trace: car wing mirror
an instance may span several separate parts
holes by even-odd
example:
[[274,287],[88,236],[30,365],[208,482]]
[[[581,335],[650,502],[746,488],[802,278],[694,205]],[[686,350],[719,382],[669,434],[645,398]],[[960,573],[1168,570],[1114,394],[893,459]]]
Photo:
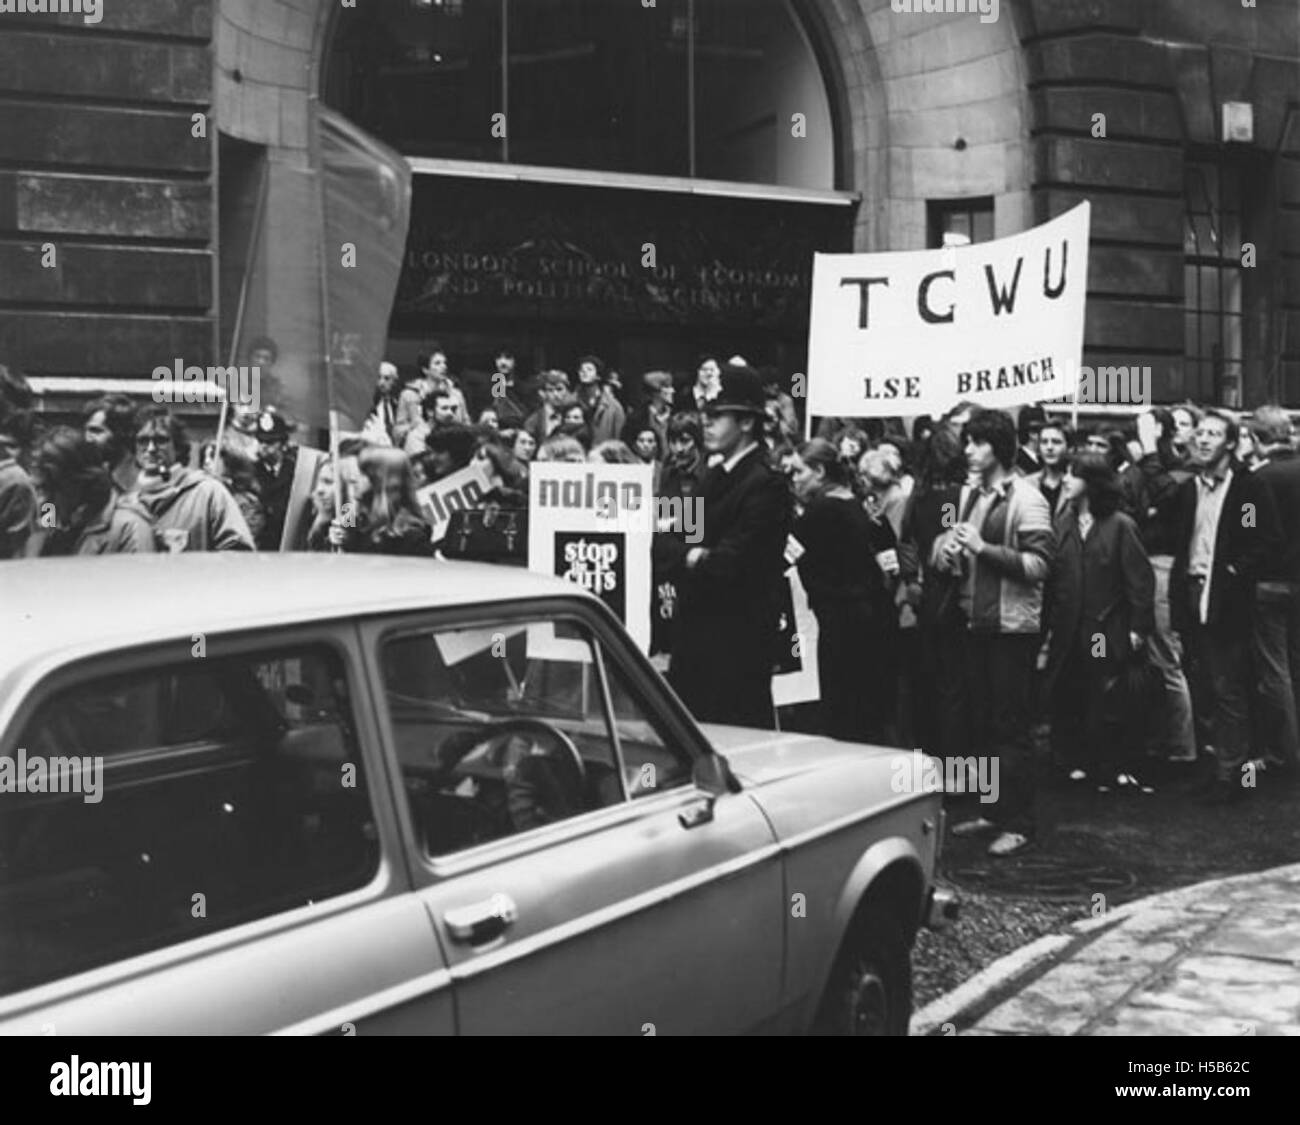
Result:
[[741,787],[731,770],[728,761],[723,755],[716,753],[707,753],[696,759],[692,772],[692,781],[699,788],[716,796],[728,792],[735,793],[740,791]]

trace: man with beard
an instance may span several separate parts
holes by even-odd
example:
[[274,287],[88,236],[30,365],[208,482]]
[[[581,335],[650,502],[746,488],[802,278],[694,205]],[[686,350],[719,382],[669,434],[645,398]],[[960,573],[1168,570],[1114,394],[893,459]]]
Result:
[[662,536],[666,573],[677,589],[679,600],[669,677],[671,684],[698,720],[769,729],[775,724],[771,686],[785,563],[784,553],[791,525],[791,499],[783,478],[768,466],[760,439],[765,400],[760,377],[748,367],[730,366],[721,373],[718,395],[708,402],[704,431],[706,452],[720,460],[705,476],[699,495],[703,518],[702,535],[695,545],[675,536]]
[[190,448],[185,426],[164,407],[148,407],[140,413],[135,441],[137,465],[140,471],[138,500],[154,521],[155,538],[161,550],[171,552],[255,549],[251,534],[235,499],[219,481],[204,471],[187,467]]
[[289,427],[284,417],[268,408],[258,416],[256,427],[257,443],[257,457],[255,475],[255,490],[265,515],[265,521],[256,541],[257,550],[277,551],[280,547],[293,484],[298,453],[297,447],[289,442]]
[[99,449],[113,481],[115,492],[128,493],[135,489],[136,468],[134,454],[134,438],[136,431],[136,406],[128,396],[120,394],[110,394],[89,402],[83,410],[83,437]]

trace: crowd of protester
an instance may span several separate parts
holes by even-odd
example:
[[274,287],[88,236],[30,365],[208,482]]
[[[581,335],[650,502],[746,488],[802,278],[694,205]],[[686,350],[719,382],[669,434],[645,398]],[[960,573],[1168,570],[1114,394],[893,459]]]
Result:
[[706,354],[685,382],[662,370],[645,373],[633,395],[596,355],[519,384],[509,350],[495,355],[490,395],[473,407],[440,346],[429,345],[405,384],[395,364],[380,365],[370,417],[316,471],[305,516],[290,512],[299,454],[291,423],[273,407],[232,413],[220,439],[192,452],[184,423],[169,409],[110,394],[85,404],[81,427],[36,428],[32,391],[19,373],[0,365],[0,558],[125,552],[298,549],[431,556],[438,550],[417,492],[483,459],[498,484],[484,503],[523,509],[532,461],[650,464],[657,496],[704,501],[705,536],[700,546],[663,527],[655,543],[655,650],[672,654],[670,680],[701,720],[771,726],[772,635],[788,567],[796,568],[818,624],[819,730],[835,737],[923,749],[949,761],[996,754],[1002,787],[991,817],[958,825],[958,833],[995,832],[991,854],[1011,855],[1034,839],[1044,764],[1101,792],[1151,793],[1157,764],[1209,761],[1208,798],[1227,803],[1247,796],[1242,771],[1289,778],[1300,761],[1300,458],[1294,424],[1282,408],[1264,405],[1245,418],[1191,404],[1142,411],[1129,426],[1105,424],[1076,431],[1038,406],[1010,414],[959,403],[941,419],[822,419],[808,442],[778,372]]

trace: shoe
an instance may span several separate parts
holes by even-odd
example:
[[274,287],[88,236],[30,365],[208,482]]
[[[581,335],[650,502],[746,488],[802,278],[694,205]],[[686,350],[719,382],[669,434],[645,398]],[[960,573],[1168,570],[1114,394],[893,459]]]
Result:
[[962,822],[954,826],[951,831],[954,837],[970,837],[995,831],[998,826],[994,823],[982,817]]
[[1073,769],[1068,776],[1069,780],[1073,782],[1081,782],[1087,779],[1086,771],[1079,769]]
[[1013,855],[1027,848],[1031,842],[1027,837],[1021,834],[1012,832],[1002,832],[988,848],[988,855],[1001,858]]

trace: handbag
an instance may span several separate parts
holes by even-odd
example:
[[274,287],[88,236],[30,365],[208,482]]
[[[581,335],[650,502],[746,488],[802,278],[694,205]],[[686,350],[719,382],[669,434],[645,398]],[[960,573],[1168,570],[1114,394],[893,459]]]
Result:
[[528,534],[528,511],[524,509],[504,509],[490,504],[487,508],[454,511],[451,515],[441,547],[442,554],[449,559],[490,562],[521,566],[527,566]]

